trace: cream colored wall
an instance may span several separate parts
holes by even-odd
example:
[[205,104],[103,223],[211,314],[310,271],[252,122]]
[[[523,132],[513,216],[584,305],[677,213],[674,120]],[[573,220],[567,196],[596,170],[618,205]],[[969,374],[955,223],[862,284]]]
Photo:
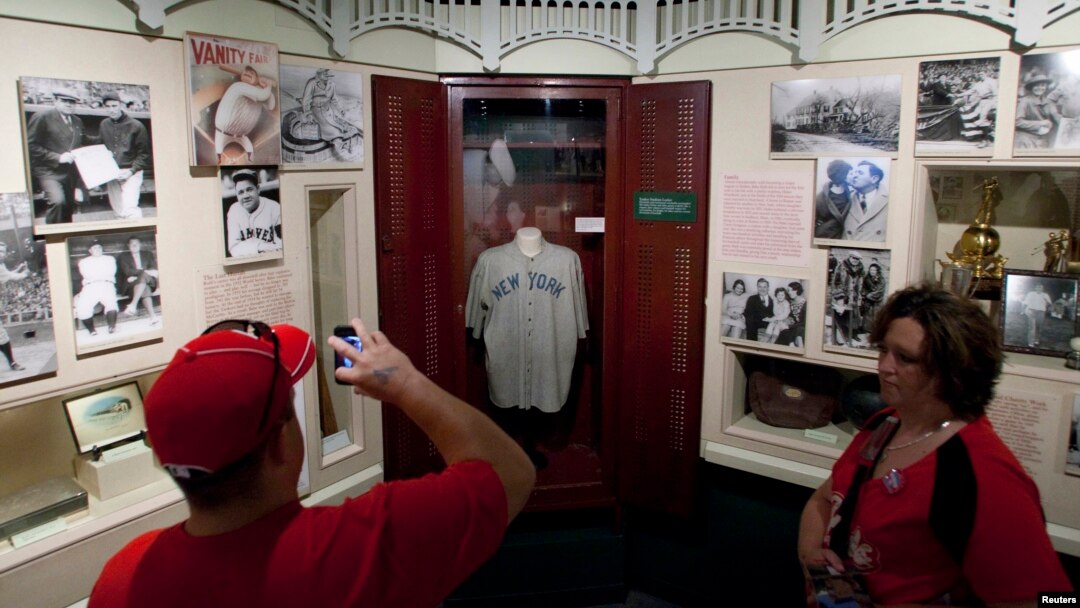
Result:
[[[144,392],[155,372],[165,365],[176,349],[202,329],[198,283],[202,270],[221,272],[220,195],[216,168],[189,168],[185,81],[181,41],[0,18],[0,36],[8,50],[0,67],[0,79],[8,93],[0,96],[0,137],[7,143],[0,155],[0,192],[19,192],[27,189],[17,84],[19,76],[29,76],[145,84],[150,87],[157,205],[157,239],[165,338],[159,342],[77,358],[74,351],[74,324],[65,306],[71,301],[64,235],[49,236],[46,248],[56,320],[58,375],[0,389],[0,495],[53,475],[72,474],[73,443],[60,404],[65,395],[95,386],[143,376]],[[66,605],[86,595],[105,558],[135,531],[147,529],[146,521],[162,523],[160,509],[175,503],[179,496],[157,498],[145,510],[137,506],[79,523],[70,531],[13,553],[6,543],[0,548],[0,605]],[[343,171],[281,171],[281,201],[287,238],[284,259],[255,267],[284,267],[293,272],[300,286],[310,285],[307,196],[312,189],[348,189],[355,203],[348,232],[356,236],[355,259],[355,308],[349,312],[377,325],[377,298],[374,193],[371,113],[364,113],[366,169]],[[312,489],[332,487],[335,497],[358,493],[357,488],[340,486],[342,479],[360,479],[364,489],[382,472],[381,412],[378,402],[356,397],[353,418],[362,426],[347,459],[321,464],[316,408],[308,407],[310,470]],[[371,108],[371,74],[384,74],[423,79],[436,78],[429,74],[283,55],[282,61],[358,72],[364,75],[364,108]],[[71,555],[79,555],[79,576],[55,580],[41,604],[25,595],[41,572],[72,570]],[[312,326],[311,292],[301,290],[293,312],[297,325]],[[315,403],[315,378],[310,374],[304,388],[306,403]],[[124,534],[110,528],[128,520],[133,522]],[[171,522],[182,516],[184,511],[169,508]],[[20,555],[33,555],[33,567],[24,565]],[[79,528],[94,528],[98,536],[86,537]],[[107,547],[95,547],[98,537],[109,543]]]
[[[916,178],[918,161],[914,156],[915,122],[919,63],[927,56],[702,72],[633,79],[635,83],[709,80],[712,84],[710,199],[714,205],[720,200],[721,174],[751,172],[814,172],[814,160],[769,160],[770,98],[772,81],[897,74],[902,78],[902,108],[898,154],[891,164],[889,222],[886,245],[892,253],[890,289],[931,276],[923,276],[921,241],[926,209],[911,202],[923,192]],[[875,371],[875,358],[849,356],[821,350],[825,305],[822,286],[826,284],[827,248],[811,248],[808,264],[800,267],[709,261],[707,280],[702,436],[705,455],[734,447],[750,451],[744,469],[812,486],[824,479],[806,471],[814,466],[824,476],[837,454],[811,453],[798,443],[771,434],[752,441],[725,432],[725,410],[742,407],[745,384],[733,383],[728,366],[731,349],[721,343],[720,319],[724,272],[809,279],[805,354],[795,359],[870,372]],[[1056,470],[1037,475],[1049,522],[1065,527],[1056,529],[1054,540],[1058,549],[1076,555],[1080,550],[1080,480],[1063,474],[1067,435],[1047,437],[1047,451],[1043,456]],[[1063,426],[1079,381],[1059,363],[1042,357],[1012,355],[1007,359],[1024,367],[1007,366],[1002,387],[1012,390],[1050,396],[1052,417],[1061,414]],[[1001,56],[997,136],[991,160],[1012,162],[1012,139],[1020,55],[1004,49],[986,52],[936,56],[932,59]],[[1076,158],[1023,159],[1016,164],[1065,163],[1075,166]],[[985,165],[986,159],[953,159],[948,162],[972,166]],[[715,222],[710,229],[710,249],[715,250],[717,232]],[[1016,267],[1038,266],[1038,261],[1021,260]],[[1066,50],[1080,47],[1066,46],[1041,49],[1047,51]],[[1076,29],[1071,44],[1080,44],[1080,29]],[[806,221],[812,221],[812,206],[807,207]],[[932,246],[937,235],[928,235]],[[1054,368],[1041,372],[1038,366]]]

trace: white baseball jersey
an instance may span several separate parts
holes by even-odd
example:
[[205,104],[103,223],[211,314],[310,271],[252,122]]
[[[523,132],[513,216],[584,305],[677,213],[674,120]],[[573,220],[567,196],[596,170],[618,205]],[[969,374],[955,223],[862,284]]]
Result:
[[106,312],[118,311],[117,297],[115,283],[117,268],[116,258],[109,255],[89,255],[78,262],[79,273],[82,278],[82,287],[75,300],[76,315],[79,320],[89,320],[93,315],[96,304],[101,303]]
[[542,242],[541,252],[531,259],[522,252],[513,241],[482,252],[472,273],[466,311],[466,326],[473,328],[473,336],[485,340],[489,392],[492,403],[503,408],[537,408],[545,412],[559,412],[568,397],[578,340],[586,336],[588,320],[582,271],[579,256],[569,248]]
[[233,257],[243,257],[256,255],[263,252],[282,249],[282,242],[276,232],[281,223],[280,203],[264,197],[260,197],[260,205],[255,211],[250,213],[238,202],[231,205],[227,213],[227,242],[229,254]]

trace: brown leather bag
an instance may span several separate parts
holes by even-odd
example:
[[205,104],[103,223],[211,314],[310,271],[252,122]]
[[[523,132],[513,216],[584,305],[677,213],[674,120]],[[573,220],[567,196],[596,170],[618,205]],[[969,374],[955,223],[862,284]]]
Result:
[[842,377],[838,371],[830,368],[780,360],[769,360],[756,371],[751,372],[748,387],[748,400],[751,410],[759,420],[772,426],[801,429],[818,428],[826,425],[830,422],[837,407]]

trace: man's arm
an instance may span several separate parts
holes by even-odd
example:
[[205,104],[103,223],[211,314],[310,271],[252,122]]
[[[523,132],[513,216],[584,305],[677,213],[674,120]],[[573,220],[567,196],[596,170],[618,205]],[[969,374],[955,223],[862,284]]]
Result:
[[416,369],[407,356],[398,349],[379,331],[369,333],[360,319],[352,319],[352,325],[361,341],[362,351],[356,350],[340,338],[332,337],[327,341],[335,351],[354,362],[352,368],[338,368],[335,373],[336,378],[354,385],[354,392],[394,404],[404,411],[432,441],[448,465],[467,460],[482,460],[491,464],[501,481],[507,496],[508,522],[523,509],[535,482],[535,468],[520,446],[479,410],[448,393]]

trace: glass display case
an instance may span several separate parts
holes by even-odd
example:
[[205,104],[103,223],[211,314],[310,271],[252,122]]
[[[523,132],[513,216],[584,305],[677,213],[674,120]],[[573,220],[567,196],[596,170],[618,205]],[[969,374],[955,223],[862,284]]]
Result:
[[[472,298],[481,299],[482,284],[471,282],[482,253],[514,243],[520,231],[535,228],[542,237],[544,252],[531,258],[539,270],[507,268],[508,290],[544,291],[556,298],[583,297],[585,319],[575,319],[530,299],[521,322],[474,331],[465,327],[477,324],[467,311],[456,319],[464,340],[466,371],[462,392],[468,401],[489,414],[521,443],[538,467],[538,483],[529,506],[540,509],[610,503],[613,499],[611,432],[601,389],[604,316],[610,314],[605,288],[613,243],[605,231],[605,210],[617,200],[621,176],[610,165],[612,150],[618,150],[621,84],[616,87],[547,86],[542,89],[508,86],[453,86],[450,112],[455,241],[453,245],[455,310],[462,311]],[[493,396],[490,382],[496,374],[503,382],[521,375],[523,383],[552,355],[558,381],[551,384],[553,404],[537,405]],[[546,277],[541,265],[558,249],[580,264],[581,293],[577,295],[573,277]],[[492,356],[489,340],[519,340],[529,362],[520,371]],[[581,321],[587,322],[587,331],[581,333]],[[576,352],[571,361],[566,352]]]

